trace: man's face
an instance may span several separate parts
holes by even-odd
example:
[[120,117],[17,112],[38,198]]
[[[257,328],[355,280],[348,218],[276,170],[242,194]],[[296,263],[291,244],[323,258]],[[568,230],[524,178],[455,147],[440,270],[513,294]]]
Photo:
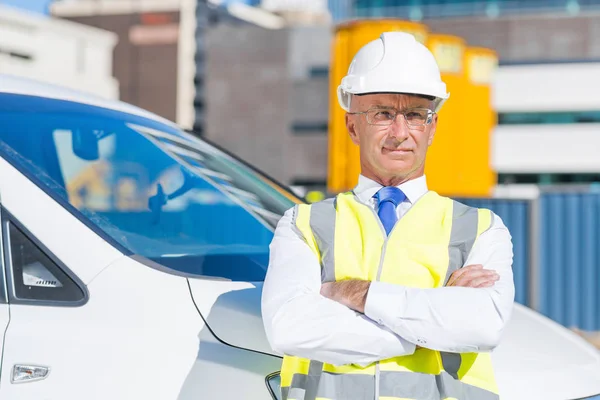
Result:
[[[346,123],[351,139],[360,149],[360,154],[362,174],[372,179],[387,181],[392,180],[396,185],[402,181],[422,175],[424,170],[424,164],[427,151],[433,140],[437,123],[437,115],[434,115],[430,124],[420,127],[409,127],[403,115],[399,114],[389,126],[372,125],[368,123],[366,114],[346,114]],[[433,109],[432,102],[424,98],[403,94],[372,94],[352,97],[350,113],[355,112],[363,112],[370,109],[395,110],[403,111],[409,109],[420,108]]]

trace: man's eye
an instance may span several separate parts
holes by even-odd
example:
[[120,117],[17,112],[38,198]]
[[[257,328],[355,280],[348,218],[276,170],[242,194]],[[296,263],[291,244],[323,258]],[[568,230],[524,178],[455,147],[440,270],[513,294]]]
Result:
[[378,111],[375,115],[376,118],[379,119],[392,119],[393,117],[393,113],[389,111]]
[[426,114],[422,112],[413,111],[411,112],[406,113],[406,117],[409,118],[418,119],[422,119],[426,117]]

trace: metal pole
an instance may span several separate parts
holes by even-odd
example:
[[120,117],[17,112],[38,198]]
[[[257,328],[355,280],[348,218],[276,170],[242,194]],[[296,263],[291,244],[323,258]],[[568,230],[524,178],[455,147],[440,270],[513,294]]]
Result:
[[540,215],[541,211],[541,192],[537,196],[529,201],[529,258],[529,272],[528,276],[529,280],[529,296],[528,300],[530,309],[531,308],[539,312],[540,302],[540,252],[541,232],[540,225],[541,219]]

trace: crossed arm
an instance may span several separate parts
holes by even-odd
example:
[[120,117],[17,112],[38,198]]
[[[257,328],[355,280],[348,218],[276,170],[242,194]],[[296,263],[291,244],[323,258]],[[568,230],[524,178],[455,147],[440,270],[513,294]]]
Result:
[[447,287],[435,289],[419,289],[386,283],[355,280],[321,284],[320,266],[317,259],[310,249],[292,228],[291,212],[286,212],[278,224],[271,247],[270,263],[263,289],[262,312],[267,337],[272,347],[280,353],[294,355],[338,365],[354,363],[364,365],[387,358],[412,354],[418,346],[442,351],[459,352],[487,351],[496,346],[503,328],[510,315],[514,294],[512,275],[512,247],[509,233],[498,217],[494,226],[479,238],[466,264],[475,266],[461,269],[453,275]]

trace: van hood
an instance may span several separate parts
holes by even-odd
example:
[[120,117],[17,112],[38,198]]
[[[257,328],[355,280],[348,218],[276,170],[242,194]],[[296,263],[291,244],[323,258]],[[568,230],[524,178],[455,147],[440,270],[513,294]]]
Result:
[[261,304],[262,282],[253,283],[212,280],[195,279],[189,278],[189,282],[192,296],[198,310],[215,336],[223,342],[230,345],[260,352],[277,355],[271,348],[266,338],[261,313]]
[[[511,320],[508,324],[501,342],[492,355],[501,397],[508,400],[529,400],[533,398],[543,398],[549,400],[579,399],[600,394],[600,352],[578,335],[549,319],[519,304],[515,304]],[[230,345],[273,355],[280,355],[272,350],[266,338],[261,317],[261,301],[262,283],[254,283],[193,279],[189,279],[192,296],[199,311],[215,335],[222,341]]]
[[502,399],[526,399],[539,398],[563,400],[570,399],[579,399],[600,394],[600,351],[575,333],[534,311],[519,304],[515,304],[512,317],[507,326],[500,345],[495,349],[492,356],[496,375]]

